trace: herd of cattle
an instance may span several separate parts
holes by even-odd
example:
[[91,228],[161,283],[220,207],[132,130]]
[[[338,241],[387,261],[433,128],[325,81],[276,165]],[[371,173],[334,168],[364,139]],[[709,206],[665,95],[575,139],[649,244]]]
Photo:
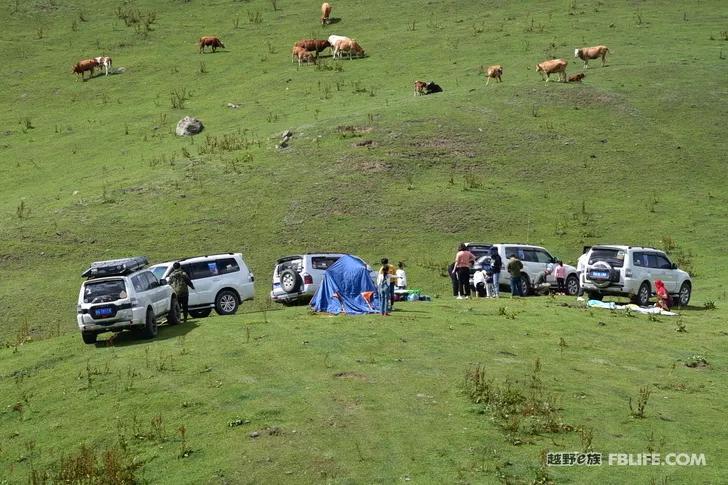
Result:
[[[292,49],[292,62],[297,60],[300,67],[305,62],[315,64],[320,53],[329,48],[334,59],[341,58],[347,53],[350,60],[353,56],[364,57],[365,51],[356,40],[345,36],[331,35],[326,39],[302,39],[295,43]],[[565,59],[552,59],[537,64],[536,70],[547,83],[550,79],[551,74],[557,74],[562,82],[580,82],[585,76],[584,72],[567,77],[566,70],[568,63]],[[80,75],[84,81],[84,73],[88,71],[92,77],[96,68],[104,68],[107,77],[113,61],[107,55],[93,58],[81,60],[73,66],[73,72]],[[609,49],[603,45],[599,46],[575,49],[574,56],[584,61],[584,68],[588,70],[588,61],[601,58],[603,67],[606,63],[606,59]],[[213,53],[219,48],[226,48],[217,36],[203,36],[198,39],[199,52],[203,53],[206,47],[210,47]],[[481,66],[481,70],[486,75],[486,87],[492,78],[501,83],[503,72],[503,65],[492,65],[487,67]],[[414,96],[442,91],[433,88],[434,83],[417,80],[414,84]],[[332,7],[328,2],[324,2],[321,7],[321,22],[324,26],[332,21],[331,15]]]

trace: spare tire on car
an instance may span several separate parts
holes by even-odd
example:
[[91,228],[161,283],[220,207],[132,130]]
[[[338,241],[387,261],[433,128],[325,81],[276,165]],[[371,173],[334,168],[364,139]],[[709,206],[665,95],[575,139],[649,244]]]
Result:
[[598,261],[588,270],[587,275],[588,279],[592,281],[598,288],[605,288],[610,285],[610,283],[613,279],[613,271],[611,265],[604,261]]
[[283,271],[279,274],[281,288],[287,293],[294,293],[298,291],[302,283],[300,275],[292,269],[287,269]]

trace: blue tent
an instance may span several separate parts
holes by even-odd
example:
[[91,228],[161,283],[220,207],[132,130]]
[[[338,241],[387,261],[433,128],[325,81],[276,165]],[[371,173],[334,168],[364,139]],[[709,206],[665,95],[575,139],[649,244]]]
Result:
[[376,287],[371,278],[369,270],[362,261],[345,254],[326,270],[321,284],[311,301],[310,305],[314,311],[335,314],[344,313],[348,315],[358,315],[378,312],[379,302]]

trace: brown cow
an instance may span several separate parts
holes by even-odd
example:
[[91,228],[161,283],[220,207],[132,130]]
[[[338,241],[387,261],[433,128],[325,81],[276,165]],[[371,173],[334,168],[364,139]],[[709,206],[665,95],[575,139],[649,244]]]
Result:
[[324,2],[321,7],[321,14],[322,12],[321,21],[322,25],[324,25],[328,23],[330,18],[331,10],[331,6],[328,2]]
[[427,84],[427,82],[421,81],[415,81],[414,86],[414,96],[422,95],[426,94],[427,88],[426,90]]
[[601,57],[602,61],[602,66],[604,66],[607,53],[610,51],[605,45],[599,45],[599,46],[577,49],[575,49],[575,58],[581,58],[584,62],[584,68],[588,70],[588,61],[591,59],[596,59]]
[[299,68],[303,62],[310,62],[316,65],[316,59],[313,53],[299,46],[294,46],[292,50],[292,59],[298,59]]
[[579,83],[585,78],[585,74],[583,73],[577,73],[579,74],[572,75],[568,77],[568,82],[579,82]]
[[316,39],[302,39],[294,44],[294,47],[300,47],[308,51],[315,52],[316,57],[318,57],[318,54],[327,48],[332,47],[328,40]]
[[206,46],[211,46],[213,54],[217,48],[225,48],[224,44],[221,41],[218,37],[214,36],[202,36],[198,41],[199,45],[200,53],[203,53]]
[[550,79],[550,75],[554,73],[558,73],[559,77],[562,81],[566,81],[566,67],[569,63],[563,59],[553,59],[537,64],[537,72],[539,72],[543,79],[545,73],[545,79],[547,83]]
[[498,82],[501,82],[501,77],[503,73],[503,69],[501,65],[493,65],[488,67],[487,66],[487,70],[484,66],[481,66],[481,70],[486,74],[486,87],[489,83],[490,79],[497,79]]
[[352,53],[354,53],[358,56],[365,57],[365,52],[362,47],[358,44],[356,40],[352,39],[340,39],[334,44],[333,57],[343,57],[343,53],[348,53],[350,61],[352,58]]
[[72,71],[73,73],[81,75],[82,80],[84,80],[84,74],[86,71],[90,71],[89,79],[94,76],[94,69],[99,65],[95,59],[85,59],[79,61],[73,66]]

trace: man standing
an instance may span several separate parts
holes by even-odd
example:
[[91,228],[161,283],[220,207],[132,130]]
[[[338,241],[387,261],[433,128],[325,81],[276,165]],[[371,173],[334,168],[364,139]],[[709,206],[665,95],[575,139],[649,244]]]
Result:
[[579,280],[579,289],[577,295],[578,297],[582,297],[584,292],[583,288],[584,276],[588,262],[588,253],[592,246],[584,246],[583,250],[583,254],[578,258],[577,263],[577,273]]
[[179,262],[175,262],[173,265],[173,270],[168,277],[168,283],[176,293],[178,302],[182,308],[184,320],[186,323],[188,315],[188,304],[189,296],[188,287],[194,289],[194,285],[186,272],[182,270]]
[[389,291],[390,305],[390,309],[393,310],[395,285],[396,285],[397,278],[396,274],[397,270],[395,266],[389,263],[388,258],[382,258],[381,260],[382,268],[378,271],[381,275],[384,271],[385,266],[386,268],[387,280],[389,281],[390,287]]
[[521,282],[523,265],[514,253],[511,257],[507,266],[507,271],[509,272],[511,279],[510,283],[511,287],[511,291],[512,297],[518,296],[520,297],[524,296],[522,290]]
[[498,252],[497,248],[491,248],[491,263],[493,274],[493,286],[494,292],[493,297],[498,298],[499,296],[499,281],[500,273],[502,269],[502,259]]
[[470,270],[475,260],[474,256],[466,247],[462,242],[459,246],[454,263],[454,272],[457,276],[458,284],[458,294],[457,299],[470,298]]

